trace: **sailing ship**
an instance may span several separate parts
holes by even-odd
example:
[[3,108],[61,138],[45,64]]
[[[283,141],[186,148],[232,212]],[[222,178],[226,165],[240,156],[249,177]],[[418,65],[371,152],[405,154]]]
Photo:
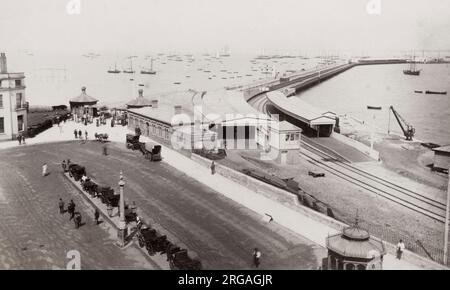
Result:
[[124,69],[123,72],[126,73],[132,74],[136,71],[133,70],[132,62],[132,58],[134,57],[129,57],[130,61],[130,68],[128,69]]
[[114,70],[110,69],[109,68],[108,73],[112,73],[117,74],[121,72],[121,71],[117,69],[116,62],[115,65]]
[[145,69],[141,70],[141,74],[156,74],[156,71],[153,70],[153,58],[151,58],[151,62],[150,60],[151,64],[150,69]]
[[410,60],[410,68],[402,71],[406,75],[410,75],[419,76],[421,70],[417,70],[416,67],[416,63],[415,58],[414,56],[412,60]]

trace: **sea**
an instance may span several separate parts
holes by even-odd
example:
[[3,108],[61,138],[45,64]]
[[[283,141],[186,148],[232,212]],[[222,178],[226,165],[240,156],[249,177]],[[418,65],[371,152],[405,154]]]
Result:
[[[68,105],[69,99],[79,95],[83,86],[87,88],[87,94],[99,99],[99,103],[114,106],[123,104],[137,97],[139,88],[144,90],[144,96],[150,98],[160,96],[167,93],[184,91],[191,89],[202,91],[222,90],[226,87],[247,84],[258,80],[272,78],[297,71],[312,69],[322,65],[322,60],[313,56],[272,58],[255,60],[256,54],[232,54],[228,56],[221,56],[214,53],[192,54],[188,53],[172,52],[145,54],[123,54],[103,52],[86,53],[55,53],[31,51],[7,52],[8,64],[8,72],[25,72],[26,98],[31,106],[47,106],[64,104]],[[367,106],[381,106],[382,110],[376,113],[376,126],[387,131],[389,125],[392,132],[402,132],[391,114],[389,119],[389,107],[393,106],[398,113],[416,129],[416,137],[421,140],[443,145],[450,144],[450,64],[419,64],[417,68],[422,70],[420,76],[403,75],[403,69],[409,68],[407,64],[377,65],[355,67],[294,96],[317,107],[341,115],[348,114],[362,121],[371,122],[373,112],[368,112]],[[111,74],[106,71],[117,67],[118,71],[131,68],[137,72],[133,74]],[[414,90],[448,91],[447,95],[416,94]],[[152,59],[155,75],[140,74],[140,69],[150,69]]]

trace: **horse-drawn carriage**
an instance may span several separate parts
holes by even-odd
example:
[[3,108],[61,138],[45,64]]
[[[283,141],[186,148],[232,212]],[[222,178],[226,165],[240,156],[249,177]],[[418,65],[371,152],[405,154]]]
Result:
[[70,164],[69,167],[69,176],[74,178],[76,180],[74,181],[79,181],[84,174],[85,176],[86,172],[85,167],[82,166],[77,164]]
[[154,229],[144,226],[138,227],[137,235],[138,243],[141,248],[145,246],[147,250],[149,255],[153,255],[159,252],[164,252],[167,248],[168,244],[170,243],[165,235],[161,235]]
[[146,144],[144,143],[139,142],[139,139],[140,135],[136,135],[128,134],[126,136],[126,146],[128,149],[137,150],[141,150],[141,144]]
[[170,269],[175,270],[200,270],[202,269],[201,262],[195,259],[191,259],[188,254],[188,251],[185,249],[181,249],[183,250],[176,251],[170,254],[169,263]]
[[140,142],[140,151],[142,152],[146,159],[150,160],[151,161],[161,161],[161,145],[156,144],[151,142],[143,143]]
[[109,137],[108,134],[104,133],[100,133],[100,134],[95,133],[94,135],[96,140],[102,142],[107,142]]

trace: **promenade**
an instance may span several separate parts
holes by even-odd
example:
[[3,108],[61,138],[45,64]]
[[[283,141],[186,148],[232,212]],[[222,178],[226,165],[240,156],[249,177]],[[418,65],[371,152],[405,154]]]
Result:
[[[321,248],[325,248],[325,240],[327,236],[336,233],[335,229],[310,218],[289,206],[284,205],[234,182],[218,174],[212,176],[209,169],[197,163],[183,155],[164,146],[162,152],[163,159],[162,164],[166,163],[213,190],[249,209],[258,215],[263,219],[265,213],[270,213],[274,218],[275,223],[293,232],[298,234],[311,241]],[[85,126],[71,122],[67,122],[63,127],[62,132],[55,126],[34,138],[27,141],[27,146],[49,142],[74,140],[73,131],[75,129],[87,130],[91,139],[95,133],[106,133],[110,136],[110,140],[115,142],[124,143],[125,139],[125,134],[129,132],[126,127],[116,127],[112,128],[108,126],[97,127],[93,124]],[[426,265],[420,263],[416,265],[403,260],[399,261],[393,256],[389,254],[385,256],[383,265],[384,269],[412,269],[433,268],[433,264]],[[18,141],[9,141],[0,143],[0,148],[7,148],[18,146]],[[145,142],[151,140],[143,136],[140,141]]]

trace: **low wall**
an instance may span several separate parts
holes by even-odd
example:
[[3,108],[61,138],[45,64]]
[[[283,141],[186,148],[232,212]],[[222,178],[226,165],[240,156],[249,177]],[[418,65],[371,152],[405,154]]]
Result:
[[[342,231],[344,227],[347,227],[348,225],[311,209],[300,204],[296,195],[288,191],[276,187],[256,179],[216,162],[216,173],[221,175],[237,183],[270,199],[281,203],[286,206],[309,218],[338,231]],[[448,270],[448,268],[444,266],[407,250],[403,253],[403,259],[413,264],[421,267],[425,269],[435,269]],[[192,154],[190,159],[208,168],[210,168],[212,161],[196,154]],[[383,241],[389,254],[396,255],[396,245],[391,244]],[[374,237],[375,239],[380,240],[379,238]]]
[[372,151],[369,147],[362,143],[350,138],[338,133],[332,133],[331,137],[336,139],[345,144],[350,146],[354,148],[375,160],[379,160],[379,152],[375,150]]

